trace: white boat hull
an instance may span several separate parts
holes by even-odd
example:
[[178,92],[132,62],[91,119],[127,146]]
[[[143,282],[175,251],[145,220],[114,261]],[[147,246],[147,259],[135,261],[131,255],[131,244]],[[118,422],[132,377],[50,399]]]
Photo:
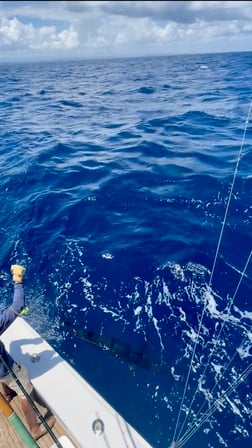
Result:
[[[12,357],[17,361],[25,365],[29,372],[32,383],[52,411],[67,429],[70,435],[80,448],[151,448],[147,441],[117,413],[115,409],[82,377],[38,334],[24,318],[18,317],[2,335],[1,338]],[[71,442],[64,436],[61,441],[63,448],[71,448]]]

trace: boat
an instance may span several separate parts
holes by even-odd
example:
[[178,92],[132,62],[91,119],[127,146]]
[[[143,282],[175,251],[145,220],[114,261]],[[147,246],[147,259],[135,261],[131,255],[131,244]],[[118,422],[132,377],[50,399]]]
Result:
[[[152,448],[149,444],[97,391],[65,360],[40,335],[29,323],[25,317],[18,316],[12,324],[6,329],[1,338],[7,350],[15,360],[22,364],[28,369],[30,377],[36,391],[41,397],[56,418],[56,423],[52,429],[48,428],[48,433],[35,442],[31,440],[27,446],[20,439],[20,434],[13,434],[11,424],[7,425],[8,420],[4,414],[0,416],[1,427],[0,438],[0,447],[21,448],[27,447],[56,448],[84,448],[88,447],[97,448]],[[18,402],[17,396],[9,403],[14,412],[20,419],[25,424]],[[37,410],[37,414],[43,424],[45,420],[41,410],[33,403]],[[27,439],[26,433],[23,439]]]
[[[16,396],[8,405],[2,394],[0,400],[2,412],[0,414],[0,448],[31,448],[35,447],[50,448],[152,448],[148,441],[131,425],[63,358],[59,354],[30,324],[26,316],[18,316],[0,337],[11,356],[27,368],[32,382],[36,391],[46,404],[51,413],[56,417],[56,424],[51,428],[47,427],[47,433],[36,441],[29,437],[24,419]],[[173,436],[170,442],[170,448],[180,448],[199,430],[201,426],[215,411],[222,404],[223,396],[226,400],[233,390],[251,374],[252,368],[251,362],[244,370],[224,392],[222,396],[207,402],[207,410],[194,419],[190,425],[185,426],[186,421],[191,409],[197,390],[194,395],[190,405],[185,412],[184,400],[190,380],[193,358],[195,354],[199,340],[205,310],[205,306],[202,312],[188,373],[185,383],[184,392],[181,397],[181,403]],[[148,360],[144,357],[144,353],[130,352],[129,346],[119,341],[101,339],[99,335],[89,331],[85,330],[76,334],[91,343],[99,344],[144,368],[149,368]],[[214,271],[228,212],[248,124],[251,111],[251,102],[242,142],[238,156],[223,222],[217,247],[209,284],[211,286]],[[251,251],[240,277],[233,299],[234,300],[251,258]],[[32,403],[33,408],[42,422],[46,427],[46,422],[43,410],[38,408]],[[18,425],[12,425],[13,417],[17,416]],[[187,415],[181,424],[182,412]],[[219,330],[222,331],[225,321]],[[181,432],[184,425],[186,431]],[[17,427],[22,429],[17,431]]]

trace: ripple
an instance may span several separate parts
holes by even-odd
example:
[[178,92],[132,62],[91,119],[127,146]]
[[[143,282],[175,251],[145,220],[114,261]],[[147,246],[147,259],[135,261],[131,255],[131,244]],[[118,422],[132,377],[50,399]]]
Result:
[[[222,54],[98,61],[85,61],[2,65],[0,117],[2,123],[0,156],[1,180],[1,283],[3,305],[9,301],[9,264],[22,261],[27,267],[26,295],[32,323],[78,371],[112,403],[123,416],[157,448],[168,447],[174,430],[184,385],[204,306],[205,312],[182,414],[186,418],[193,392],[198,388],[189,424],[203,403],[208,406],[234,382],[251,360],[251,308],[249,304],[252,273],[249,263],[233,305],[229,307],[251,249],[251,138],[248,131],[238,159],[248,112],[248,98],[251,87],[251,65],[249,53]],[[188,446],[236,447],[241,440],[245,448],[249,447],[251,403],[247,378],[189,442]],[[111,353],[74,336],[92,331],[98,341],[113,341]],[[124,346],[131,353],[143,354],[146,369],[119,353]],[[209,280],[224,217],[225,227],[211,287]],[[218,349],[211,360],[203,382],[200,377],[217,342]],[[225,214],[236,165],[239,161],[227,216]],[[107,385],[112,369],[115,374],[112,389]],[[222,372],[234,355],[233,364],[223,376]],[[215,335],[224,323],[219,341]],[[76,329],[76,335],[67,327],[66,322]],[[134,395],[134,403],[127,399]]]

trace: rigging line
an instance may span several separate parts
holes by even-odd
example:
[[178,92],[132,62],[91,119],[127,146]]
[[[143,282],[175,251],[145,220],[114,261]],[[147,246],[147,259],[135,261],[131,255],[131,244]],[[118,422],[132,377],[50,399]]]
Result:
[[[176,438],[175,438],[182,409],[186,393],[188,386],[190,374],[191,374],[192,366],[195,354],[200,332],[202,325],[202,323],[206,308],[206,300],[204,306],[202,313],[198,330],[194,346],[190,364],[186,380],[185,384],[182,398],[179,411],[175,428],[174,433],[173,440],[176,440]],[[182,427],[180,431],[178,437],[179,437],[183,429]]]
[[[220,339],[220,336],[227,321],[223,321],[212,350],[209,357],[202,374],[201,374],[200,378],[201,380],[204,376],[210,364],[210,362]],[[227,309],[227,314],[231,308],[232,305],[237,294],[242,280],[244,276],[251,258],[252,252],[252,251],[251,251],[248,258],[242,273],[241,272],[240,278],[233,296],[231,301]],[[195,400],[196,396],[199,391],[199,388],[197,387],[194,394],[192,399],[188,410],[183,423],[182,423],[180,432],[178,436],[179,438],[183,429],[188,418],[193,404]],[[236,354],[235,352],[235,354],[222,373],[214,387],[210,393],[212,393],[212,392],[218,384],[223,376],[224,373],[227,369],[231,363]],[[204,402],[198,412],[197,412],[196,417],[196,419],[204,405]],[[214,334],[213,337],[214,339]]]
[[[228,363],[225,367],[222,373],[221,377],[223,377],[224,374],[232,363],[234,359],[237,355],[237,353],[236,351]],[[197,412],[195,416],[195,419],[197,419],[199,414],[205,405],[207,403],[203,402],[200,408]],[[211,395],[213,395],[213,393],[219,383],[219,379],[218,381],[214,386],[209,393]],[[183,436],[184,438],[185,436],[185,435],[191,431],[191,429],[194,425],[195,424],[191,424]],[[246,339],[246,337],[244,337],[241,343],[241,346]],[[211,409],[211,406],[213,406],[212,404],[209,409]],[[201,416],[200,418],[202,418]]]
[[223,402],[224,398],[229,396],[250,373],[251,373],[252,369],[252,364],[250,364],[235,381],[231,387],[230,385],[227,390],[223,392],[221,396],[215,400],[214,404],[210,407],[207,413],[206,413],[202,416],[200,421],[194,424],[194,428],[191,429],[190,434],[184,435],[178,442],[179,446],[183,446],[202,425],[204,422],[208,420],[211,415],[213,415],[213,414],[218,407],[218,405],[223,404]]
[[229,307],[228,310],[229,311],[233,303],[235,297],[238,291],[242,280],[245,274],[247,268],[250,261],[251,255],[252,255],[252,251],[251,251],[247,260],[246,264],[242,273],[240,277],[240,279],[238,283],[237,287],[233,296],[233,298]]
[[[200,417],[198,417],[201,411],[206,403],[204,401],[201,406],[194,418],[194,419],[198,419],[198,421],[203,423],[193,423],[189,426],[180,440],[188,439],[192,436],[189,434],[193,435],[196,431],[195,427],[199,428],[207,419],[206,420],[206,415],[212,415],[212,413],[216,410],[217,406],[217,399],[212,398],[213,403],[212,403],[209,408],[207,412],[206,410]],[[214,391],[217,385],[216,383],[215,385],[209,393],[209,395],[213,395],[213,391]],[[235,354],[231,360],[228,365],[230,365],[236,354]],[[214,409],[212,412],[210,410]]]
[[[211,285],[217,259],[224,229],[231,199],[235,181],[242,152],[250,116],[252,104],[251,100],[249,107],[249,109],[245,123],[242,141],[237,159],[236,167],[235,167],[233,179],[227,204],[220,234],[215,255],[212,269],[209,282],[209,286]],[[175,438],[180,418],[185,397],[192,368],[192,365],[195,354],[200,332],[201,330],[203,318],[206,310],[206,300],[205,302],[201,317],[198,332],[196,338],[194,347],[189,368],[184,389],[179,411],[175,427],[174,433],[173,440],[177,440]],[[183,429],[181,428],[179,435]]]
[[238,170],[238,168],[242,153],[246,134],[252,107],[252,100],[250,103],[249,109],[245,123],[242,141],[240,147],[234,172],[233,179],[229,195],[225,212],[223,221],[219,238],[217,246],[215,255],[212,269],[210,277],[209,284],[210,286],[212,283],[213,275],[215,270],[215,266],[216,264],[220,246],[225,226],[230,204],[234,186]]
[[[250,102],[249,110],[245,124],[242,141],[240,148],[234,173],[233,179],[229,196],[227,204],[224,218],[215,255],[213,266],[210,277],[209,284],[211,286],[214,271],[216,262],[223,233],[225,225],[228,212],[233,190],[236,177],[238,171],[239,161],[240,161],[243,148],[250,115],[251,112],[252,102]],[[192,363],[195,355],[196,347],[201,329],[202,323],[206,308],[206,302],[205,302],[201,317],[198,331],[193,351],[189,368],[184,389],[179,411],[175,427],[174,433],[173,440],[177,440],[175,438],[182,409],[183,404],[185,397],[192,368]],[[182,427],[179,434],[180,435],[182,431],[183,427]]]
[[205,423],[218,407],[219,404],[222,404],[224,399],[229,396],[252,371],[252,362],[242,373],[235,381],[227,390],[223,392],[219,399],[218,397],[213,404],[209,409],[201,418],[198,422],[194,423],[190,430],[191,431],[187,431],[182,438],[178,440],[178,446],[181,447],[193,436],[202,425],[204,423]]

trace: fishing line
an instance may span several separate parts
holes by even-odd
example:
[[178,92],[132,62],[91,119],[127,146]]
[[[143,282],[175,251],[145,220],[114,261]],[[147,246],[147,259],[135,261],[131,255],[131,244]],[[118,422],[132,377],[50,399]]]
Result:
[[[227,321],[223,321],[220,329],[216,339],[214,345],[213,349],[212,349],[206,365],[203,372],[200,377],[201,380],[205,375],[208,368],[213,355],[215,352],[217,347],[220,340],[220,336]],[[227,313],[229,312],[240,287],[242,279],[243,279],[251,258],[252,252],[252,251],[251,251],[248,258],[242,273],[241,272],[240,278],[233,296],[231,300],[227,309]],[[199,388],[197,387],[191,402],[186,416],[182,425],[181,426],[181,430],[178,436],[178,438],[179,438],[182,431],[188,418],[193,404],[195,400],[196,396],[199,391]],[[219,383],[225,372],[227,370],[237,353],[235,353],[228,364],[225,368],[214,387],[210,392],[210,395]],[[204,407],[205,403],[203,403],[196,415],[196,419],[200,412],[203,407]],[[213,338],[214,340],[215,335],[214,333]]]
[[[196,424],[197,428],[199,425],[198,423],[192,423],[189,427],[185,432],[181,439],[183,439],[188,436],[187,435],[191,433]],[[222,378],[224,374],[228,369],[234,360],[237,355],[237,351],[226,365],[222,373],[221,378]],[[204,416],[198,417],[201,411],[205,405],[206,403],[204,402],[196,414],[194,418],[194,420],[198,419],[200,423],[201,419],[203,419],[205,414],[202,415]],[[217,383],[214,386],[209,393],[211,395],[213,395],[213,393],[220,381],[220,378]],[[241,346],[243,343],[246,339],[246,337],[244,337],[241,343]],[[213,403],[214,402],[219,400],[215,398],[212,398]],[[252,367],[249,367],[249,373],[246,374],[247,377],[250,372],[251,368]],[[210,410],[214,405],[212,404],[209,409]],[[233,391],[235,389],[234,387]],[[214,412],[213,410],[212,414]],[[206,421],[205,419],[204,422]]]
[[209,408],[208,412],[203,415],[199,421],[199,422],[195,423],[193,427],[177,442],[179,447],[181,447],[195,434],[202,424],[206,422],[209,418],[215,412],[219,405],[223,405],[224,407],[223,403],[224,399],[230,395],[245,379],[252,371],[252,362],[242,373],[235,381],[227,390],[223,392],[221,396],[215,400],[214,404]]
[[250,103],[249,109],[245,123],[242,141],[240,147],[240,148],[237,159],[232,182],[230,191],[224,216],[224,220],[223,221],[219,238],[215,255],[212,269],[209,282],[209,286],[211,286],[214,272],[220,247],[226,222],[230,204],[234,186],[236,178],[241,157],[245,140],[246,135],[250,117],[252,105],[252,100]]
[[37,416],[45,427],[53,440],[58,448],[63,448],[62,444],[61,444],[48,424],[46,420],[42,415],[32,399],[25,389],[13,370],[6,362],[0,354],[0,360],[6,368],[21,390],[29,403]]
[[[191,375],[192,366],[196,350],[196,348],[198,341],[204,315],[206,308],[206,300],[205,302],[204,308],[203,310],[200,321],[199,327],[196,338],[195,342],[191,359],[189,368],[185,384],[182,398],[179,411],[177,420],[174,432],[173,441],[175,441],[177,437],[175,437],[176,435],[177,430],[180,417],[182,410],[182,408],[187,390],[189,381],[190,373]],[[181,429],[178,436],[179,437],[183,429],[182,427]]]
[[[222,225],[220,234],[216,250],[212,269],[209,282],[209,286],[211,286],[214,272],[222,238],[225,226],[232,196],[235,182],[238,170],[238,168],[242,153],[243,149],[249,121],[251,112],[252,104],[251,100],[249,107],[249,109],[245,123],[242,140],[237,158],[236,164],[230,191],[228,198],[227,204]],[[199,338],[199,336],[202,326],[203,318],[205,314],[206,310],[206,299],[205,301],[201,316],[198,331],[196,337],[191,359],[189,368],[185,384],[181,402],[179,411],[175,427],[173,438],[173,444],[175,443],[177,430],[184,401],[185,397],[188,387],[189,379],[191,374],[192,366]],[[179,433],[179,437],[184,427],[182,426]]]

